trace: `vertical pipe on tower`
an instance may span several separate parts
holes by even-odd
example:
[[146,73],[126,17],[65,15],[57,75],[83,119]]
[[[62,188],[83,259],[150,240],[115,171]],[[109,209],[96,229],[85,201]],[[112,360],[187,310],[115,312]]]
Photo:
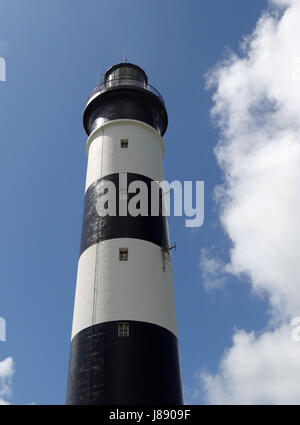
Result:
[[[172,271],[169,249],[168,224],[161,211],[158,216],[133,216],[121,214],[121,201],[127,203],[133,195],[128,193],[128,185],[135,181],[143,181],[151,194],[151,182],[164,180],[162,161],[164,152],[163,135],[166,131],[168,119],[164,101],[158,92],[148,84],[148,77],[138,65],[122,63],[111,67],[105,74],[104,83],[96,88],[89,97],[84,113],[84,126],[88,135],[87,148],[88,159],[81,244],[75,298],[67,395],[67,404],[183,404],[181,383]],[[114,182],[121,199],[117,204],[117,215],[100,217],[96,207],[102,182]]]

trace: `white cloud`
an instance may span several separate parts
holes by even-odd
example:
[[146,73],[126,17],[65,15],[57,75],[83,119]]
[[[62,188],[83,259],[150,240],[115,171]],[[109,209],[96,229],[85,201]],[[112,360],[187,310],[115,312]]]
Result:
[[293,4],[293,0],[270,0],[270,3],[275,5],[278,6],[291,6],[289,5]]
[[[291,338],[291,329],[287,324],[292,316],[300,316],[300,198],[299,194],[300,176],[300,36],[300,2],[296,0],[272,1],[273,11],[263,14],[253,34],[243,41],[243,56],[233,54],[208,75],[209,86],[215,88],[213,115],[220,129],[220,140],[215,151],[218,162],[224,173],[225,182],[218,190],[222,224],[232,242],[230,261],[225,270],[239,276],[244,273],[248,276],[255,293],[267,295],[270,302],[272,318],[277,324],[277,329],[266,331],[259,335],[236,331],[233,337],[233,346],[224,354],[218,374],[202,373],[201,378],[207,401],[213,403],[217,402],[232,403],[238,402],[251,403],[300,403],[300,343],[295,343]],[[275,5],[287,7],[279,14],[273,9]]]
[[13,359],[9,357],[4,360],[0,362],[0,404],[10,404],[10,403],[2,398],[2,396],[8,397],[11,395],[12,389],[12,378],[15,371],[15,367]]
[[293,341],[291,335],[291,326],[283,326],[276,330],[264,332],[260,336],[242,331],[235,331],[232,348],[226,352],[221,362],[219,373],[215,375],[203,372],[200,375],[208,402],[215,404],[258,404],[262,403],[285,404],[300,404],[300,389],[299,385],[300,369],[300,344]]
[[11,404],[7,401],[1,398],[0,399],[0,405],[9,405]]
[[218,289],[222,288],[225,283],[225,279],[223,271],[225,267],[222,261],[211,256],[206,248],[203,248],[201,251],[200,265],[202,276],[202,281],[204,285],[207,290]]

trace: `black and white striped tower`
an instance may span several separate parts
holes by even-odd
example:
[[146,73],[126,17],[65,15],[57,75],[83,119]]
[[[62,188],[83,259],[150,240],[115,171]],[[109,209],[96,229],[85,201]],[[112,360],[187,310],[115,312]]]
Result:
[[[105,74],[104,83],[96,88],[88,99],[84,114],[84,126],[88,135],[87,146],[88,160],[82,234],[74,310],[67,396],[67,404],[183,404],[180,373],[172,271],[170,257],[167,219],[161,214],[154,216],[133,216],[121,214],[121,201],[127,205],[133,195],[127,192],[128,185],[137,180],[145,183],[150,190],[151,182],[164,180],[163,165],[164,144],[162,137],[167,127],[167,112],[162,98],[158,92],[148,84],[148,79],[141,67],[128,63],[121,63],[110,68]],[[116,216],[100,217],[96,206],[103,181],[114,182],[119,194]]]

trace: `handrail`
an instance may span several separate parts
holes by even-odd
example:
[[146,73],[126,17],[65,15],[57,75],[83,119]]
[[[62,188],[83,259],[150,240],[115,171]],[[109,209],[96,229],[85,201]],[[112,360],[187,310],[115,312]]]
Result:
[[96,94],[100,94],[108,89],[115,87],[128,86],[132,86],[141,88],[145,90],[149,91],[158,97],[163,104],[164,104],[163,98],[160,94],[155,88],[148,84],[142,81],[124,78],[118,78],[116,79],[112,79],[105,82],[99,85],[93,89],[87,100],[87,104],[89,102],[92,97]]

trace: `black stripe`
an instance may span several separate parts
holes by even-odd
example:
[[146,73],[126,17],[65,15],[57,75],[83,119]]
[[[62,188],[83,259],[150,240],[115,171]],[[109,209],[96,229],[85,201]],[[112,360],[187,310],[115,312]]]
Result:
[[103,123],[118,119],[134,119],[146,123],[154,128],[163,136],[166,130],[168,123],[167,111],[163,102],[157,95],[148,90],[145,90],[136,86],[121,86],[108,87],[104,90],[102,86],[101,93],[88,102],[84,112],[83,121],[85,129],[88,135]]
[[177,338],[173,333],[160,326],[144,322],[134,321],[126,321],[129,325],[129,336],[118,336],[118,322],[112,321],[91,326],[78,333],[72,340],[66,404],[161,404],[170,405],[183,404]]
[[[88,248],[92,245],[105,240],[117,238],[133,238],[145,240],[153,243],[168,250],[167,218],[161,214],[157,216],[151,216],[151,182],[154,182],[150,178],[137,174],[131,173],[127,173],[127,179],[128,185],[132,182],[137,180],[145,182],[148,188],[148,197],[149,215],[133,217],[128,215],[124,216],[119,216],[119,200],[117,196],[117,212],[116,216],[112,216],[100,217],[97,212],[96,205],[99,199],[99,185],[102,180],[114,182],[118,195],[119,189],[119,174],[115,173],[98,180],[91,185],[86,192],[84,202],[84,209],[82,231],[80,251],[80,255]],[[128,194],[128,203],[135,194]]]

